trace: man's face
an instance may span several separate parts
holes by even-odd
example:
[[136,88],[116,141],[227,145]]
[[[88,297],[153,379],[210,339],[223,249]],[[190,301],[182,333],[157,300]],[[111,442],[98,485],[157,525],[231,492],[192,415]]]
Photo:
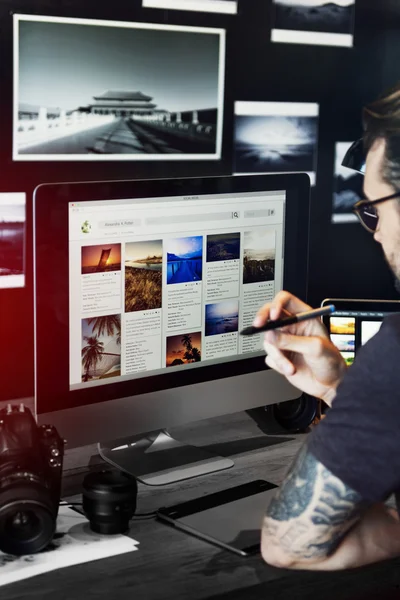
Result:
[[[388,263],[396,278],[397,282],[396,288],[400,291],[400,216],[399,199],[396,198],[379,204],[375,206],[378,216],[378,228],[374,235],[374,239],[382,246],[384,254]],[[385,140],[378,140],[368,154],[367,159],[364,186],[364,192],[366,197],[370,200],[378,199],[393,194],[396,190],[390,185],[383,181],[381,173],[385,152]]]

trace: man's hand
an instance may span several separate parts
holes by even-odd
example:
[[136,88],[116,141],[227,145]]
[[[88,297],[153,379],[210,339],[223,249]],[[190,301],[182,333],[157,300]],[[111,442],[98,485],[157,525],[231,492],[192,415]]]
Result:
[[[266,363],[271,368],[284,375],[290,383],[302,391],[323,400],[330,406],[336,394],[336,390],[346,371],[346,364],[339,351],[330,340],[326,329],[319,319],[315,318],[266,333],[265,337],[264,348],[267,354]],[[254,326],[259,327],[269,320],[273,320],[307,311],[312,308],[286,291],[281,291],[270,304],[266,304],[258,313],[254,322]]]

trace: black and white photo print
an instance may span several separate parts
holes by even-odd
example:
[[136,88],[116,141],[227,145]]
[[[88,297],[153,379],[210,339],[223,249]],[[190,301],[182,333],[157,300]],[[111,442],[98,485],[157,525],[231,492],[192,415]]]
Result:
[[362,174],[341,165],[347,151],[353,142],[337,142],[335,156],[335,171],[334,176],[335,178],[333,200],[332,217],[332,223],[353,223],[358,221],[356,216],[352,211],[352,207],[363,197],[363,182],[364,178]]
[[153,8],[172,9],[188,11],[221,13],[232,14],[237,14],[237,10],[238,0],[143,0],[143,7]]
[[277,173],[290,173],[305,172],[309,174],[312,185],[315,185],[317,154],[319,104],[310,103],[257,102],[235,102],[234,174]]
[[335,46],[352,47],[353,43],[355,12],[355,0],[298,0],[273,0],[273,13],[272,21],[273,25],[271,38],[273,42],[311,44]]
[[25,283],[25,231],[26,209],[26,197],[25,193],[0,193],[0,289],[5,288],[17,288],[24,287]]
[[23,15],[14,15],[14,123],[13,158],[20,161],[35,160],[57,161],[78,160],[102,161],[119,160],[218,160],[221,155],[224,97],[225,55],[225,31],[220,29],[124,22]]

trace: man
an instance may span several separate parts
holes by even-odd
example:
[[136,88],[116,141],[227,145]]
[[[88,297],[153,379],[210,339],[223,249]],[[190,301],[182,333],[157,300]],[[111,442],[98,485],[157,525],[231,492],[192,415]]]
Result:
[[[387,508],[384,503],[392,493],[400,492],[400,314],[386,318],[379,333],[362,348],[354,364],[348,370],[339,352],[330,341],[324,326],[316,319],[265,334],[266,364],[281,373],[300,390],[320,398],[332,407],[324,419],[311,433],[270,505],[264,520],[262,535],[262,554],[265,561],[277,567],[314,570],[336,570],[358,567],[400,555],[400,523],[397,511]],[[364,109],[364,140],[354,144],[343,163],[365,173],[364,190],[366,198],[355,205],[355,212],[380,245],[400,289],[400,84],[384,97]],[[256,318],[255,325],[259,326],[268,320],[310,309],[307,305],[287,292],[280,292],[271,303],[262,308]],[[364,149],[364,164],[360,161]]]

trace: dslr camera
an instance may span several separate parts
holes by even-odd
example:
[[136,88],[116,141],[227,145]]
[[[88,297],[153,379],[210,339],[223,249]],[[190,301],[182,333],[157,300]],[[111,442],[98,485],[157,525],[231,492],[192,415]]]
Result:
[[61,494],[61,484],[64,450],[64,441],[53,426],[49,425],[38,426],[30,410],[22,404],[18,407],[9,405],[0,411],[0,550],[5,553],[19,555],[36,553],[46,548],[54,536]]

